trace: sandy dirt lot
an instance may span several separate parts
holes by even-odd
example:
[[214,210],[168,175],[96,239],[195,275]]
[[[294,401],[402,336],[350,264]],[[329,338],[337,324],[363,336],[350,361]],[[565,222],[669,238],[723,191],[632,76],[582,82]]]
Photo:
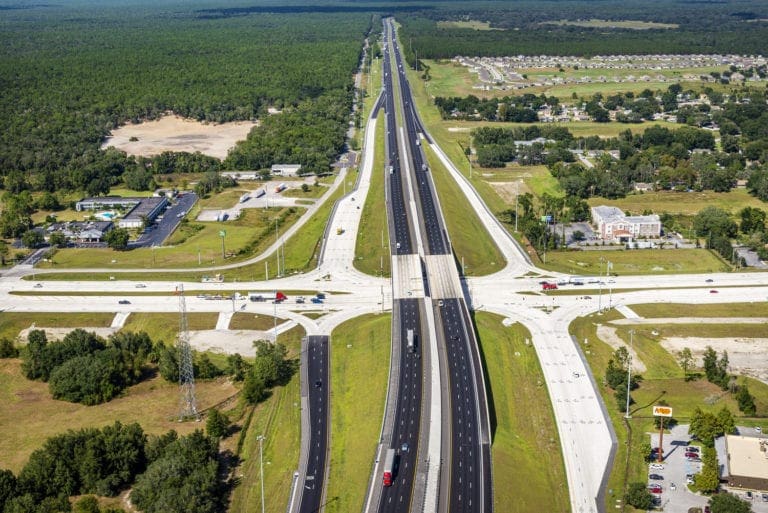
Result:
[[728,354],[730,371],[735,374],[741,374],[750,376],[768,384],[768,338],[711,338],[689,337],[670,337],[662,340],[661,345],[669,352],[674,355],[686,347],[690,348],[695,358],[697,366],[703,367],[703,354],[707,346],[711,346],[719,354],[726,350]]
[[[158,120],[123,126],[113,131],[103,144],[102,148],[113,146],[131,155],[142,156],[152,156],[166,151],[187,152],[193,153],[198,151],[204,154],[221,159],[225,158],[237,141],[244,140],[250,131],[258,123],[248,122],[238,122],[219,124],[207,124],[173,115],[167,115]],[[138,141],[130,141],[130,137],[136,137]]]
[[499,182],[489,181],[487,182],[504,201],[509,204],[514,205],[515,201],[515,197],[519,189],[519,194],[522,195],[528,192],[532,192],[528,186],[522,181],[518,187],[515,181],[507,182]]
[[[65,336],[76,328],[42,327],[33,327],[21,330],[19,334],[20,339],[25,343],[31,330],[36,329],[45,331],[48,341],[58,340],[62,340]],[[88,332],[92,332],[103,338],[107,338],[111,335],[117,332],[120,328],[106,327],[83,327],[82,329]]]
[[617,329],[609,326],[602,325],[597,327],[597,334],[600,339],[610,345],[613,349],[617,349],[620,347],[626,347],[631,356],[632,368],[634,373],[641,373],[646,371],[647,369],[645,365],[640,359],[634,349],[629,347],[617,333]]

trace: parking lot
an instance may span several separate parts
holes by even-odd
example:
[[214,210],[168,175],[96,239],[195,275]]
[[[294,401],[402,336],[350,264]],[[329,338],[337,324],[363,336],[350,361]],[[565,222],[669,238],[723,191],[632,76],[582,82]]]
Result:
[[181,197],[177,197],[169,206],[162,215],[162,219],[156,221],[153,228],[141,235],[130,247],[145,247],[158,246],[162,245],[165,240],[175,229],[182,220],[186,214],[194,205],[197,200],[197,195],[193,192],[186,192]]
[[[649,476],[655,474],[663,479],[648,479],[648,485],[657,484],[661,486],[661,493],[653,495],[660,498],[660,505],[664,512],[679,513],[687,513],[690,508],[697,507],[703,508],[708,502],[708,497],[690,492],[686,483],[688,475],[698,474],[701,470],[701,463],[689,460],[686,456],[687,447],[699,447],[699,455],[701,450],[701,444],[696,441],[692,442],[688,433],[688,425],[679,425],[672,428],[671,433],[665,433],[663,440],[663,460],[660,468],[654,468],[656,461],[649,465]],[[754,513],[768,513],[768,502],[763,502],[759,492],[750,502]],[[648,434],[652,448],[658,447],[659,437],[658,433]],[[738,490],[735,494],[746,500],[746,493]]]

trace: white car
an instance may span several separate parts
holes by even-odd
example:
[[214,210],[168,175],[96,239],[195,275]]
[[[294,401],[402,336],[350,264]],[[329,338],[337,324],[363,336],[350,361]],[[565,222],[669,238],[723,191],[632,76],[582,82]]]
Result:
[[651,463],[649,466],[650,469],[655,470],[662,470],[665,468],[663,464],[657,463]]
[[138,283],[134,286],[137,288],[146,288],[146,285],[142,283]]

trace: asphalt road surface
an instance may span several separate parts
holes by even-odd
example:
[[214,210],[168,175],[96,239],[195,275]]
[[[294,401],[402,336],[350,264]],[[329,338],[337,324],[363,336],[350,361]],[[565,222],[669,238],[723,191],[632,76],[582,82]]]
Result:
[[310,431],[309,454],[306,471],[306,477],[299,510],[302,513],[312,513],[320,511],[322,506],[328,435],[328,425],[329,381],[328,377],[329,343],[329,336],[309,336],[307,342],[308,359],[307,380],[307,387]]

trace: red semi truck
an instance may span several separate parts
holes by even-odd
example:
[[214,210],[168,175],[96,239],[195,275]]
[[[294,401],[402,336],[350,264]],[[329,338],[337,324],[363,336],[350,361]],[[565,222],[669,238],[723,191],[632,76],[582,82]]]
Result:
[[543,283],[542,286],[542,290],[557,290],[558,288],[557,284],[553,283]]
[[395,449],[388,449],[386,454],[383,473],[383,486],[387,487],[392,486],[394,473],[395,453]]

